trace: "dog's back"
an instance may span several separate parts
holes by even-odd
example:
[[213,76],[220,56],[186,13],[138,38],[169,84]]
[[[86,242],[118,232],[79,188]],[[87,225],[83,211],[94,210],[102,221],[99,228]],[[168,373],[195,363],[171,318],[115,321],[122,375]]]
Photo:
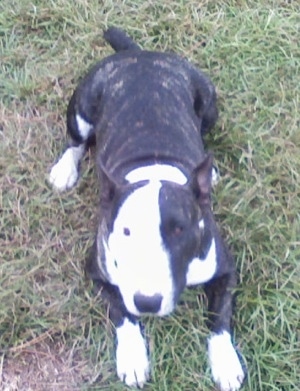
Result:
[[[91,93],[101,90],[101,109],[94,130],[104,147],[99,149],[98,161],[117,179],[122,178],[133,162],[148,157],[148,163],[169,163],[177,165],[189,175],[195,166],[204,159],[204,151],[201,135],[213,127],[217,119],[216,98],[214,87],[208,77],[187,61],[176,54],[164,53],[141,50],[137,44],[120,29],[113,27],[104,32],[104,38],[117,53],[107,58],[97,66],[91,74],[93,87],[80,92],[87,95],[85,100],[90,102],[94,99]],[[109,153],[114,149],[114,154]]]

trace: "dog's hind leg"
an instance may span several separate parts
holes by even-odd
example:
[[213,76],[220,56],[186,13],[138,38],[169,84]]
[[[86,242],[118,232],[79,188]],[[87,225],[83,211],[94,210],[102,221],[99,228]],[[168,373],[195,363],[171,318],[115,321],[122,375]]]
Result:
[[199,119],[199,129],[201,136],[210,131],[215,124],[218,118],[218,113],[216,101],[217,100],[215,88],[211,80],[203,73],[198,69],[196,67],[192,67],[190,71],[191,75],[192,84],[194,101],[194,107],[195,113]]
[[[198,69],[192,66],[191,72],[191,76],[193,92],[194,102],[194,109],[195,113],[199,119],[199,135],[203,140],[203,136],[213,128],[218,118],[218,113],[216,101],[217,100],[215,88],[213,84],[209,78],[203,73]],[[212,185],[216,185],[218,182],[220,177],[219,172],[216,166],[213,166],[212,175],[211,182],[212,180]]]
[[69,141],[67,147],[59,160],[52,168],[49,177],[49,181],[53,187],[60,191],[64,191],[73,187],[78,179],[79,173],[79,164],[87,148],[87,144],[94,136],[93,129],[93,125],[77,111],[75,106],[76,96],[76,91],[70,101],[67,112],[67,132],[69,137]]

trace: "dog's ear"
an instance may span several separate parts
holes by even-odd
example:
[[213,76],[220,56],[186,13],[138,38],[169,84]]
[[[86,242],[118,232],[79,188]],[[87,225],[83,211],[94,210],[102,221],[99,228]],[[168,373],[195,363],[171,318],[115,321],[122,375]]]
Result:
[[208,153],[204,159],[194,171],[192,181],[192,188],[197,199],[200,205],[201,206],[210,204],[210,199],[212,183],[213,158],[212,153]]
[[100,196],[100,202],[102,207],[105,208],[109,206],[115,197],[115,196],[117,192],[118,186],[114,180],[113,180],[101,167],[99,171],[100,187],[100,191],[101,189]]
[[104,210],[109,207],[117,194],[118,190],[120,186],[118,184],[114,179],[109,173],[107,170],[105,165],[102,160],[101,156],[97,156],[96,165],[97,163],[97,172],[100,184],[100,205]]

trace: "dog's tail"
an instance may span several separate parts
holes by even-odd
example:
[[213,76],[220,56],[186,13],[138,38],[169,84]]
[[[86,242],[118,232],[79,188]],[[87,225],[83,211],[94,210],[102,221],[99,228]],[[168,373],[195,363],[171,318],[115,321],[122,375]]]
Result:
[[107,29],[109,30],[104,31],[104,36],[105,40],[109,43],[116,52],[127,50],[141,50],[139,46],[122,30],[115,27],[111,27]]

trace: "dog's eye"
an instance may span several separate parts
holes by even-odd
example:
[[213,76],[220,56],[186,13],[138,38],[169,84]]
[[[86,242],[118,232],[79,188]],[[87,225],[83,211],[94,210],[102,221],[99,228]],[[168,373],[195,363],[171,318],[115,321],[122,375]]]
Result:
[[183,227],[178,225],[177,225],[173,227],[172,232],[173,236],[177,236],[176,237],[180,236],[183,232]]
[[130,229],[128,227],[124,227],[123,232],[125,236],[130,236]]

